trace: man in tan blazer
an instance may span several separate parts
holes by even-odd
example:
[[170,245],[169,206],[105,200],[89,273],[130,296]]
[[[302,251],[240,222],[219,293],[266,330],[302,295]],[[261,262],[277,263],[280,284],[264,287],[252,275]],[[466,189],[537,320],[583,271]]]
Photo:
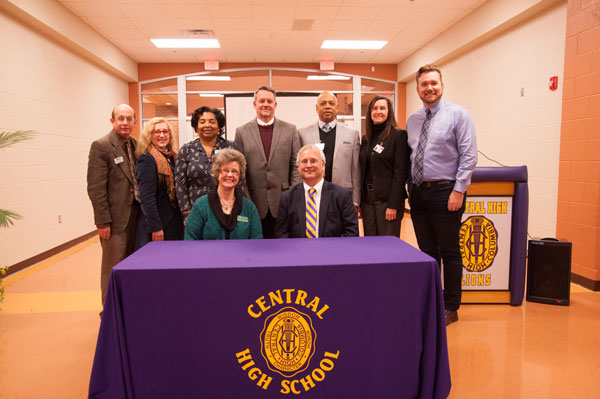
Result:
[[110,121],[113,127],[110,133],[92,143],[89,154],[87,177],[87,188],[94,212],[94,218],[100,239],[102,249],[101,280],[102,303],[104,304],[110,272],[114,266],[134,251],[135,241],[136,220],[139,208],[139,198],[134,174],[136,140],[130,136],[136,123],[136,116],[134,110],[128,105],[122,104],[115,107],[112,112]]
[[236,129],[235,143],[239,149],[245,156],[247,163],[246,181],[249,197],[255,204],[262,222],[264,238],[274,238],[275,224],[280,198],[283,191],[287,190],[293,185],[301,181],[296,165],[296,155],[300,148],[300,143],[296,126],[287,122],[275,118],[275,110],[277,106],[275,90],[268,86],[261,86],[255,92],[253,104],[256,111],[256,118]]
[[360,204],[361,188],[359,159],[360,143],[360,135],[358,130],[348,127],[341,123],[337,123],[338,102],[336,97],[332,93],[322,92],[317,99],[316,111],[320,120],[299,130],[301,147],[310,144],[315,144],[325,153],[326,161],[325,180],[351,190],[353,203],[356,209]]

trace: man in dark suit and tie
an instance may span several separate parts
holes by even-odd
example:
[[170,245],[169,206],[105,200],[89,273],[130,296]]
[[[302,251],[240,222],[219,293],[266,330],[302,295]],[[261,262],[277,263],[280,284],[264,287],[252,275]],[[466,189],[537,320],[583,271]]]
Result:
[[297,162],[299,173],[303,182],[294,186],[282,195],[279,207],[275,233],[277,238],[307,238],[358,236],[358,219],[352,200],[352,194],[350,190],[324,180],[324,173],[326,165],[325,156],[322,150],[313,144],[303,146],[298,153]]
[[348,127],[336,120],[338,109],[338,102],[336,96],[328,92],[322,92],[317,99],[316,110],[319,120],[299,130],[300,142],[302,146],[309,144],[315,144],[324,152],[326,159],[325,180],[336,184],[351,190],[354,206],[359,208],[361,197],[361,179],[359,162],[360,142],[360,135],[358,130]]
[[256,111],[256,118],[236,129],[235,142],[238,148],[244,155],[247,161],[246,184],[250,198],[254,203],[261,219],[264,238],[274,238],[275,221],[281,194],[300,181],[295,162],[295,157],[300,147],[298,132],[295,125],[275,118],[275,110],[277,106],[275,90],[268,86],[260,86],[255,93],[253,105]]
[[94,212],[94,218],[100,239],[102,249],[101,282],[102,303],[104,304],[110,272],[114,266],[134,251],[137,214],[139,209],[139,198],[135,176],[135,150],[137,143],[131,134],[137,122],[135,112],[129,105],[122,104],[115,107],[112,112],[110,121],[113,128],[107,135],[93,142],[90,149],[87,176],[87,188]]

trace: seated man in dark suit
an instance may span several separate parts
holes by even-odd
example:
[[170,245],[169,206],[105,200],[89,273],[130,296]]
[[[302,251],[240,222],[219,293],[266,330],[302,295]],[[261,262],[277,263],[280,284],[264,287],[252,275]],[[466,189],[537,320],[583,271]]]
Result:
[[313,144],[308,144],[299,150],[296,164],[303,182],[296,185],[282,194],[277,215],[275,234],[275,238],[306,238],[358,236],[358,224],[357,215],[353,203],[351,190],[324,180],[325,158],[323,151]]

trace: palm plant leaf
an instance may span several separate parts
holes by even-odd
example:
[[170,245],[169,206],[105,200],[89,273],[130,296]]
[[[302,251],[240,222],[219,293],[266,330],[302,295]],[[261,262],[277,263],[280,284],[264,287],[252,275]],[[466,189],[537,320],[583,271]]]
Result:
[[6,228],[14,224],[14,220],[16,220],[23,219],[21,215],[15,212],[7,210],[0,209],[0,228]]
[[19,131],[5,132],[0,132],[0,149],[8,147],[14,145],[18,143],[32,139],[36,134],[36,132],[32,130],[17,130]]

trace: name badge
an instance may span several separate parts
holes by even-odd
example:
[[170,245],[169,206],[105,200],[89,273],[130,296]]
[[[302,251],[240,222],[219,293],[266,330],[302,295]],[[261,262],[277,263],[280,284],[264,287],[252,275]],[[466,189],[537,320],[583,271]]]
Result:
[[373,148],[373,152],[374,151],[380,154],[383,152],[384,148],[384,147],[379,144],[378,144]]
[[248,223],[248,218],[249,217],[245,216],[238,215],[237,217],[237,221],[239,222]]
[[120,157],[114,158],[115,165],[116,163],[117,165],[123,162],[124,162],[124,160],[123,156],[118,156]]
[[318,148],[322,151],[324,151],[325,145],[324,143],[317,143],[315,144],[317,148]]

